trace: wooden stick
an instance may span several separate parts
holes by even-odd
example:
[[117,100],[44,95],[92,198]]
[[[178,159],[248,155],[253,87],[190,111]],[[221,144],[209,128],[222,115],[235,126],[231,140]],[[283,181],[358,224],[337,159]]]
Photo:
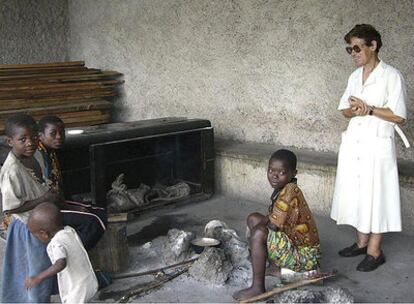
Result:
[[107,109],[111,108],[112,103],[104,100],[99,100],[95,101],[81,103],[62,104],[46,106],[14,109],[12,110],[0,111],[0,118],[8,117],[14,114],[21,113],[27,113],[31,115],[39,115],[46,114],[50,112],[58,112],[60,113],[78,111],[85,111]]
[[86,67],[75,67],[69,66],[67,67],[42,67],[30,69],[29,70],[23,69],[13,68],[15,69],[0,69],[0,75],[8,75],[23,74],[29,72],[34,72],[41,73],[45,72],[46,73],[56,71],[67,71],[65,72],[72,71],[84,71],[89,69]]
[[37,90],[22,92],[16,92],[0,93],[0,99],[5,100],[3,99],[18,98],[32,98],[36,97],[40,98],[50,96],[58,97],[56,96],[66,96],[70,95],[75,96],[79,96],[79,94],[84,94],[101,96],[97,94],[108,93],[113,93],[113,90],[109,87],[102,88],[98,87],[85,87],[83,88],[73,88],[59,89],[41,90]]
[[[4,76],[0,77],[0,85],[8,84],[9,85],[15,84],[34,83],[32,84],[39,83],[43,83],[45,84],[50,83],[73,82],[79,80],[79,81],[96,80],[94,79],[101,80],[99,79],[105,80],[109,78],[115,78],[119,77],[123,75],[122,73],[107,71],[102,72],[80,73],[68,73],[54,74],[54,76],[41,76],[21,78],[5,77]],[[66,75],[60,75],[62,74],[68,74]]]
[[146,286],[131,290],[118,301],[121,303],[126,303],[133,297],[138,295],[156,288],[175,278],[188,271],[190,266],[191,265],[187,265],[183,269],[167,275],[163,278],[159,280],[157,280],[151,283]]
[[122,279],[132,277],[142,276],[150,274],[155,274],[162,271],[169,269],[179,267],[177,266],[182,266],[187,264],[192,263],[198,259],[198,257],[192,259],[178,263],[171,265],[155,269],[142,272],[138,272],[122,274],[115,275],[111,278],[115,280],[118,279]]
[[0,77],[0,81],[11,79],[32,79],[54,77],[68,75],[66,76],[75,75],[84,75],[91,74],[102,73],[101,70],[97,69],[88,69],[86,70],[73,72],[69,71],[69,72],[64,70],[60,71],[51,72],[47,73],[43,73],[29,72],[23,74],[17,75],[1,75]]
[[86,62],[82,61],[68,61],[64,62],[45,63],[27,64],[0,64],[0,69],[20,68],[23,69],[31,68],[46,67],[51,67],[72,66],[84,66]]
[[84,81],[80,82],[66,83],[36,84],[29,85],[24,83],[19,85],[11,86],[8,84],[0,84],[0,93],[12,91],[24,91],[50,89],[70,88],[77,87],[105,87],[111,85],[116,85],[124,83],[122,80],[102,80],[100,81],[86,82]]
[[266,299],[272,296],[288,290],[315,283],[324,279],[329,278],[335,276],[335,273],[329,273],[325,274],[321,274],[314,278],[312,278],[301,280],[288,284],[284,286],[275,288],[269,291],[259,295],[240,301],[239,303],[252,303],[261,301]]

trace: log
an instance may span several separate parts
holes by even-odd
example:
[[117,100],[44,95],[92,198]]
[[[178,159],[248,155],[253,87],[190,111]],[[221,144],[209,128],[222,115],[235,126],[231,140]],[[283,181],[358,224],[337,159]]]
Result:
[[96,246],[96,247],[89,251],[89,256],[92,264],[95,270],[99,269],[100,270],[114,273],[122,271],[128,267],[129,261],[129,256],[127,238],[126,230],[127,218],[127,213],[121,213],[123,214],[112,215],[108,215],[108,221],[107,228],[103,236]]

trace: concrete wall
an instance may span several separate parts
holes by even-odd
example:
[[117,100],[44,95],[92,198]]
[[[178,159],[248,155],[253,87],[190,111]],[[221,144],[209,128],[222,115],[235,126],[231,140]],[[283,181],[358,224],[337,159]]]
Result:
[[[218,145],[217,149],[215,166],[216,172],[215,179],[217,191],[229,197],[251,200],[266,205],[270,205],[270,196],[273,190],[269,185],[266,174],[269,156],[274,150],[274,146],[270,145],[244,144],[234,144],[235,148],[224,145]],[[336,161],[332,161],[333,154],[325,153],[321,154],[317,152],[306,152],[306,155],[300,151],[295,151],[298,156],[298,182],[313,213],[324,216],[330,216],[336,172]],[[405,234],[414,235],[414,177],[411,170],[411,174],[400,174],[401,213],[402,217],[403,231]]]
[[[211,120],[219,137],[241,141],[271,143],[329,151],[337,151],[341,133],[348,124],[335,109],[345,88],[348,76],[354,69],[353,62],[344,49],[343,35],[357,23],[373,23],[383,35],[384,46],[380,53],[382,59],[402,71],[408,84],[410,119],[414,110],[414,49],[412,45],[414,34],[414,2],[410,0],[322,0],[293,1],[289,0],[270,1],[262,0],[218,0],[214,1],[194,0],[122,0],[69,0],[70,34],[69,52],[71,60],[85,59],[89,66],[114,69],[125,73],[125,96],[117,105],[117,120],[132,120],[168,116],[181,116],[207,118]],[[400,149],[401,157],[414,160],[414,150]],[[405,127],[414,143],[414,124]]]
[[67,0],[0,0],[0,64],[32,63],[64,61],[67,56],[67,31],[68,27],[67,8]]

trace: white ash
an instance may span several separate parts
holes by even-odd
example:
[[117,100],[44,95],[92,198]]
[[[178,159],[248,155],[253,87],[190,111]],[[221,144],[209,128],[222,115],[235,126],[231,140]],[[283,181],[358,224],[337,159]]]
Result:
[[223,249],[211,247],[207,247],[201,254],[198,260],[191,266],[189,270],[189,274],[196,280],[213,284],[224,284],[227,280],[233,268],[232,264],[226,256]]
[[163,261],[167,263],[167,265],[181,262],[189,259],[193,256],[193,251],[191,246],[191,242],[195,237],[194,233],[176,229],[172,229],[168,231],[167,240],[164,244],[162,251],[162,255]]

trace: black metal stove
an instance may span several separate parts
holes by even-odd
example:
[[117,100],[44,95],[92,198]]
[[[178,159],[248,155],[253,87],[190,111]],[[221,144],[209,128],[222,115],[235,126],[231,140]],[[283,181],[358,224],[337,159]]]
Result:
[[[65,197],[70,197],[76,194],[90,193],[92,202],[99,206],[106,206],[106,194],[111,188],[111,184],[119,174],[124,173],[124,181],[128,188],[136,188],[142,183],[152,186],[158,183],[168,185],[178,180],[186,182],[191,188],[190,196],[186,199],[199,200],[210,198],[214,191],[214,134],[210,121],[206,120],[169,117],[164,118],[121,123],[115,123],[82,128],[83,133],[74,135],[68,134],[73,129],[68,129],[66,142],[60,154],[63,176]],[[138,211],[161,206],[163,202],[144,207]]]

